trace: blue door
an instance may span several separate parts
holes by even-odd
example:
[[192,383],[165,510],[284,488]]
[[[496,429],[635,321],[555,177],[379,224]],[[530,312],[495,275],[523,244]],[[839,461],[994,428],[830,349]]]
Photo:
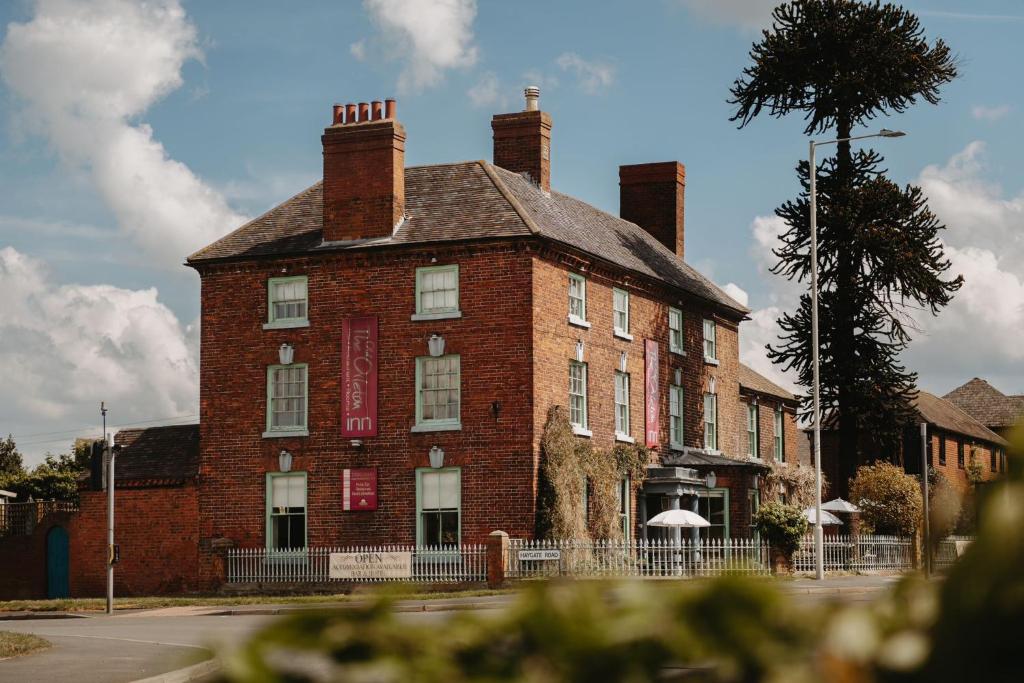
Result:
[[67,531],[63,527],[55,526],[48,532],[47,539],[47,598],[69,598],[69,543]]

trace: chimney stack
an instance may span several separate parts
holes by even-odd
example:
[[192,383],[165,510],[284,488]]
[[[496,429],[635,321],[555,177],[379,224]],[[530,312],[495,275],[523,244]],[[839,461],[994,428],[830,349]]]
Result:
[[493,161],[495,165],[517,173],[526,173],[544,192],[550,192],[550,134],[552,123],[550,115],[539,110],[539,88],[535,86],[525,88],[526,109],[521,112],[495,115],[492,119],[493,141],[494,146]]
[[684,259],[684,217],[685,167],[677,161],[619,166],[620,192],[620,215],[623,219],[636,223],[677,255],[679,259]]
[[404,216],[405,194],[404,189],[404,155],[405,133],[403,126],[395,119],[395,100],[387,100],[382,118],[380,101],[373,102],[373,119],[369,103],[334,105],[332,125],[326,128],[322,137],[324,166],[323,179],[323,240],[328,242],[390,236]]

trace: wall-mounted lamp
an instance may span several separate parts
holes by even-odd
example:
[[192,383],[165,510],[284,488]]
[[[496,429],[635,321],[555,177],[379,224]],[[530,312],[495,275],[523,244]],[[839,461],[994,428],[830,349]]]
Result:
[[712,489],[716,487],[717,481],[717,477],[714,471],[709,471],[707,475],[705,481],[707,488]]
[[627,367],[628,359],[627,352],[623,351],[620,355],[620,359],[619,366],[620,372],[626,373]]
[[290,472],[293,460],[293,455],[287,450],[281,450],[279,454],[279,471],[285,473]]
[[492,402],[490,408],[490,412],[493,418],[497,421],[500,415],[501,410],[502,406],[500,402],[496,400]]
[[575,357],[576,361],[582,363],[584,358],[585,345],[583,339],[578,339],[575,346]]
[[674,372],[674,382],[676,386],[682,386],[682,370],[678,368]]
[[445,345],[445,341],[443,337],[437,334],[432,334],[428,341],[428,348],[430,356],[437,357],[444,355]]
[[441,469],[444,465],[444,460],[445,452],[441,447],[434,445],[429,452],[429,458],[430,466],[435,469]]
[[752,476],[752,488],[756,489],[760,487],[760,476],[756,474]]
[[708,389],[709,393],[716,394],[716,381],[714,377],[710,377],[708,381]]
[[363,441],[360,439],[352,439],[349,444],[353,447],[357,448],[361,448],[363,445]]
[[294,349],[289,343],[283,343],[279,348],[279,356],[280,364],[285,365],[289,365],[293,362],[294,354]]

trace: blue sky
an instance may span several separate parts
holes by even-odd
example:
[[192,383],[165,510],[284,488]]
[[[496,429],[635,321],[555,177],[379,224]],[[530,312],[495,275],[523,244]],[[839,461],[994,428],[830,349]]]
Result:
[[[18,292],[0,311],[0,368],[16,379],[0,391],[0,433],[13,432],[33,459],[96,420],[96,403],[105,396],[117,424],[170,417],[185,421],[194,413],[199,277],[180,265],[189,250],[304,188],[320,176],[320,136],[333,103],[398,97],[398,115],[408,130],[407,164],[490,158],[490,115],[521,108],[523,85],[540,84],[542,107],[553,115],[553,186],[616,213],[618,164],[677,159],[687,165],[686,258],[715,280],[744,290],[756,315],[744,328],[744,359],[771,373],[758,349],[774,335],[774,318],[793,301],[794,289],[764,271],[776,226],[771,211],[797,191],[792,168],[807,151],[800,121],[759,119],[742,131],[729,121],[728,88],[747,62],[747,53],[772,4],[761,0],[654,0],[632,3],[367,0],[360,2],[158,2],[150,15],[126,0],[21,0],[0,6],[5,41],[0,49],[0,251],[0,280]],[[905,3],[920,15],[928,37],[943,37],[960,57],[961,78],[945,88],[940,106],[921,104],[882,125],[908,130],[908,137],[878,143],[895,180],[921,183],[950,229],[947,239],[960,272],[974,275],[969,290],[937,321],[926,320],[907,362],[922,373],[922,386],[941,393],[978,374],[1008,392],[1024,393],[1024,356],[1007,338],[1024,319],[1024,165],[1024,95],[1017,70],[1024,61],[1024,4],[1016,0]],[[164,182],[177,200],[162,206]]]

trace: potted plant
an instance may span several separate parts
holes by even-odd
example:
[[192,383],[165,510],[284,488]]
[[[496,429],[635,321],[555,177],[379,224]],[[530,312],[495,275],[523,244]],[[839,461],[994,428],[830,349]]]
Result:
[[762,506],[753,518],[753,524],[763,538],[767,540],[770,546],[771,560],[774,573],[790,573],[792,566],[792,558],[808,528],[808,521],[799,508],[776,501],[771,501]]

